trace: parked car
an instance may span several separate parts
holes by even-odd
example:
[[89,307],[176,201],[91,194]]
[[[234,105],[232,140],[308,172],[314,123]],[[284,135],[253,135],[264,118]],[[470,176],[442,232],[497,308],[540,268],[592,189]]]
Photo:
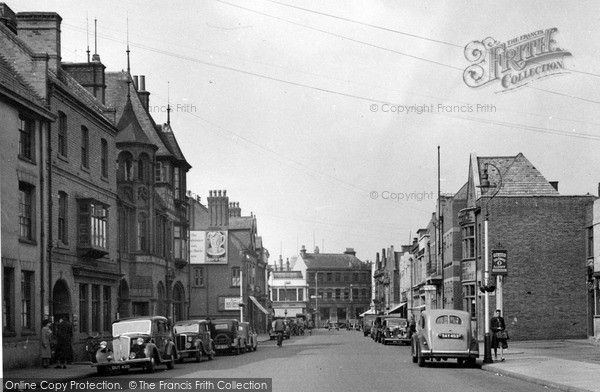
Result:
[[382,321],[382,327],[381,342],[385,345],[389,343],[396,343],[405,344],[409,345],[411,341],[411,333],[409,328],[407,319],[403,318],[395,317],[384,317]]
[[365,337],[369,335],[370,335],[371,329],[373,325],[373,323],[377,316],[376,314],[367,314],[363,316],[362,330]]
[[199,362],[206,356],[211,361],[215,353],[211,336],[209,320],[187,320],[176,322],[173,327],[174,339],[180,363],[186,358],[192,358]]
[[239,322],[235,319],[219,319],[217,320],[213,320],[211,324],[211,334],[214,344],[214,351],[221,353],[228,353],[232,352],[239,355],[245,344],[240,337],[239,330]]
[[172,369],[177,358],[177,351],[173,339],[171,328],[167,319],[161,316],[149,316],[116,320],[112,325],[112,342],[102,341],[96,355],[96,362],[91,365],[97,368],[98,374],[103,374],[109,371],[119,371],[139,367],[145,368],[149,372],[154,372],[156,365],[165,364],[168,369]]
[[479,345],[471,330],[471,315],[467,312],[447,309],[423,310],[417,323],[416,332],[412,337],[411,346],[412,361],[423,368],[426,360],[446,360],[452,358],[456,358],[459,365],[466,363],[473,366],[479,355]]
[[239,325],[239,331],[241,336],[243,340],[244,346],[243,351],[256,351],[258,344],[258,335],[250,328],[250,324],[247,322],[240,322]]

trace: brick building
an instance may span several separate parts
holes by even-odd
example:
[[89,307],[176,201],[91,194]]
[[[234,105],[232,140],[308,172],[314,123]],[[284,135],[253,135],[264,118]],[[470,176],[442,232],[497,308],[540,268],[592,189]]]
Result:
[[166,316],[175,321],[187,318],[189,303],[188,229],[189,223],[189,201],[186,188],[186,176],[191,167],[182,154],[170,124],[170,116],[167,110],[167,123],[157,124],[149,113],[149,93],[145,88],[145,76],[133,76],[128,72],[110,72],[106,74],[106,99],[116,109],[117,127],[116,149],[118,198],[119,270],[123,276],[119,283],[118,317],[154,315]]
[[272,271],[270,275],[270,298],[272,303],[273,313],[275,317],[287,317],[294,318],[298,314],[308,315],[308,291],[305,277],[302,271],[294,270],[295,264],[297,257],[293,257],[292,260],[288,259],[284,262],[280,254],[279,260],[274,263]]
[[[263,245],[261,237],[257,235],[257,221],[254,215],[242,216],[239,203],[230,203],[226,191],[210,191],[207,201],[208,205],[208,224],[193,223],[194,230],[191,234],[192,259],[191,272],[192,280],[190,310],[190,318],[235,318],[250,322],[251,326],[258,332],[266,332],[269,324],[268,273],[268,251]],[[205,219],[200,214],[197,219]]]
[[[20,150],[15,171],[2,178],[8,186],[17,175],[19,204],[12,207],[3,203],[15,201],[8,197],[3,199],[2,212],[6,213],[13,208],[19,215],[19,237],[3,236],[2,260],[3,264],[3,305],[5,310],[3,326],[5,366],[10,367],[35,362],[39,355],[39,334],[42,318],[69,317],[74,327],[75,358],[83,354],[81,339],[91,331],[102,332],[108,330],[117,301],[119,274],[116,248],[116,176],[110,164],[116,151],[115,142],[114,111],[106,107],[100,96],[96,97],[79,84],[61,63],[60,28],[62,18],[54,12],[26,12],[14,14],[6,5],[1,4],[0,42],[3,49],[2,56],[16,79],[23,82],[22,97],[33,92],[38,103],[51,113],[54,121],[49,123],[38,122],[44,117],[31,108],[18,119],[22,124]],[[14,234],[7,226],[11,222],[3,220],[2,229]],[[3,160],[10,152],[3,150]]]
[[[502,309],[512,338],[521,340],[582,338],[590,335],[588,320],[588,298],[586,253],[587,245],[586,214],[595,198],[591,195],[579,196],[560,195],[557,183],[548,182],[538,170],[521,154],[503,157],[478,157],[474,154],[470,158],[466,207],[459,214],[463,245],[462,270],[462,281],[464,293],[479,295],[477,314],[479,338],[483,336],[483,298],[478,289],[483,283],[484,254],[483,233],[485,214],[489,212],[489,249],[491,269],[491,249],[506,250],[507,256],[508,274],[499,281],[498,289],[490,296],[490,312],[497,308]],[[481,187],[484,179],[488,179],[492,187]]]
[[307,253],[303,245],[295,265],[294,269],[302,272],[306,279],[309,291],[309,313],[313,315],[312,319],[317,327],[323,326],[327,320],[336,319],[340,321],[355,318],[370,308],[372,287],[371,264],[363,262],[357,258],[354,249],[348,248],[342,253],[337,254],[329,253],[322,253],[316,248],[314,253]]

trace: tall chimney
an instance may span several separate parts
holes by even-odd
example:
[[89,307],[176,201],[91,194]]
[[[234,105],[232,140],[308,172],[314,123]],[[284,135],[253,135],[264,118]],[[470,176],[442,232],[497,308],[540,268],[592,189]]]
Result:
[[211,227],[221,227],[228,226],[229,221],[228,198],[226,195],[226,191],[218,191],[214,190],[209,192],[209,196],[207,199],[208,208],[209,212],[209,219]]
[[286,261],[286,271],[290,271],[290,265],[289,258],[287,258]]
[[319,254],[320,250],[318,246],[315,246],[314,251],[315,254]]
[[139,82],[139,78],[136,74],[134,77],[133,75],[133,82],[135,91],[138,91]]
[[283,271],[283,260],[281,256],[281,254],[279,260],[280,267],[280,271]]
[[306,258],[306,249],[304,245],[302,245],[300,252],[300,254],[302,258]]
[[62,19],[59,14],[52,12],[21,12],[16,14],[17,20],[17,33],[19,38],[23,41],[36,53],[48,54],[49,58],[49,69],[58,74],[61,61],[61,32],[60,28]]
[[145,86],[145,75],[140,75],[139,78],[139,87],[138,91],[137,91],[141,101],[142,105],[145,109],[147,112],[149,109],[149,98],[150,92],[146,91]]

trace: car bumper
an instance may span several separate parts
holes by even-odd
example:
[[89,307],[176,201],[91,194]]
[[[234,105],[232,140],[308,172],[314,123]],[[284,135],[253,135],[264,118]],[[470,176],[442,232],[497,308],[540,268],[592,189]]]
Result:
[[479,358],[479,352],[477,351],[422,351],[421,354],[422,357],[431,359],[436,358]]
[[406,338],[388,337],[383,337],[382,340],[387,343],[395,343],[408,344],[412,341],[410,340],[412,339]]
[[123,369],[131,367],[144,367],[147,363],[151,362],[151,358],[140,358],[138,359],[133,359],[125,361],[115,361],[94,363],[90,366],[95,367],[117,367]]

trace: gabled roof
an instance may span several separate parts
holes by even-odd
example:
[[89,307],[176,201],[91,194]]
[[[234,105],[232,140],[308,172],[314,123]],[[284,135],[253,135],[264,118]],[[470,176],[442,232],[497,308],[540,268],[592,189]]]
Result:
[[307,253],[305,256],[301,256],[305,263],[308,269],[346,269],[350,268],[357,269],[365,269],[370,270],[370,266],[357,258],[356,256],[348,254]]
[[[478,157],[477,162],[480,184],[484,172],[486,163],[495,165],[500,171],[502,179],[502,186],[496,196],[560,196],[559,192],[550,184],[540,172],[521,152],[515,156],[485,157]],[[491,185],[490,188],[483,189],[482,194],[496,192],[494,185],[500,183],[500,177],[497,170],[492,166],[488,165],[488,179]]]
[[254,228],[255,217],[254,216],[250,216],[248,217],[229,217],[229,222],[228,229],[248,229],[250,230]]
[[116,118],[121,118],[125,109],[127,102],[129,92],[133,112],[141,128],[150,142],[158,147],[157,154],[170,155],[169,149],[167,148],[156,130],[156,125],[154,121],[142,104],[137,92],[133,86],[133,82],[129,74],[123,70],[119,72],[108,72],[105,74],[106,80],[106,101],[108,105],[115,107],[117,111]]
[[136,116],[130,99],[128,99],[123,110],[121,117],[118,122],[117,127],[119,131],[116,139],[117,143],[132,142],[143,144],[149,144],[153,145],[144,132]]
[[[182,163],[184,163],[188,170],[191,166],[186,160],[179,146],[170,124],[166,123],[161,125],[156,125],[157,132],[168,149],[171,156]],[[160,156],[162,154],[156,154]]]
[[34,90],[6,59],[0,54],[0,85],[36,105],[43,106],[44,100],[36,94]]

